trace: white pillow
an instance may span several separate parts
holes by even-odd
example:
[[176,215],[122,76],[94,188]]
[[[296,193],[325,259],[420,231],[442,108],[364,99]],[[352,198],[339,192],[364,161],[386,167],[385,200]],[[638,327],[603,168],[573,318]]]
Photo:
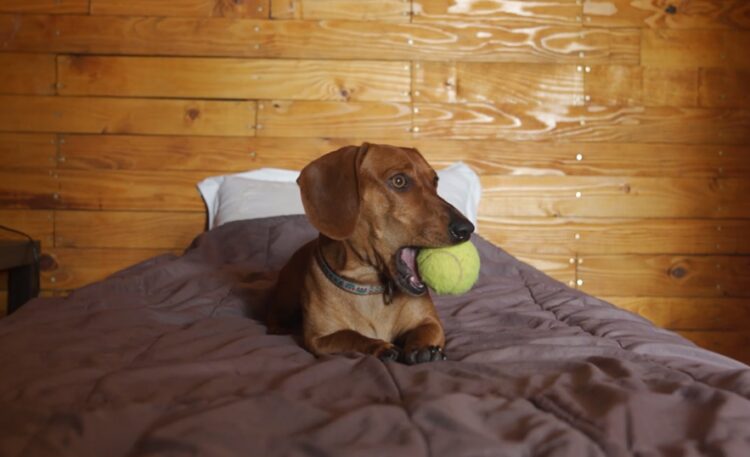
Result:
[[[264,168],[258,170],[230,175],[219,176],[206,178],[197,185],[207,207],[210,229],[231,221],[286,215],[305,214],[296,180],[300,171]],[[438,172],[439,177],[438,194],[464,214],[477,227],[477,211],[481,194],[481,185],[478,177],[472,169],[460,161]]]

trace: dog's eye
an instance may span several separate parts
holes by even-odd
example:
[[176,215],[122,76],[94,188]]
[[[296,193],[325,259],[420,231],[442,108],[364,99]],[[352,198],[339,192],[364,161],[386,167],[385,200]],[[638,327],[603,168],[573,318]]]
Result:
[[409,181],[407,176],[403,174],[396,174],[390,178],[391,184],[395,189],[401,190],[405,189],[408,185]]

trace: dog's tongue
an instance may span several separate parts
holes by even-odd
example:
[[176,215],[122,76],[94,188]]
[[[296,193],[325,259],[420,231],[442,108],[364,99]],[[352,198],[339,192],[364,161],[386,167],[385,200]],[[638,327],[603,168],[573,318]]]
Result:
[[403,248],[401,251],[401,259],[410,271],[409,272],[410,274],[408,279],[411,285],[416,288],[421,288],[423,284],[420,277],[418,273],[418,269],[416,263],[417,250],[413,248]]

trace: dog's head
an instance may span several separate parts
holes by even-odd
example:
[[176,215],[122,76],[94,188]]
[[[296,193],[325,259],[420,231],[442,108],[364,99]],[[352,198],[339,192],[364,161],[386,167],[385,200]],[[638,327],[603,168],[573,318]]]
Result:
[[357,252],[364,256],[406,292],[415,295],[422,295],[427,290],[417,274],[416,257],[419,248],[448,246],[468,239],[475,228],[461,213],[437,195],[438,175],[416,149],[363,143],[360,147],[348,146],[322,156],[305,167],[298,179],[305,211],[310,221],[323,235],[336,240],[347,240]]

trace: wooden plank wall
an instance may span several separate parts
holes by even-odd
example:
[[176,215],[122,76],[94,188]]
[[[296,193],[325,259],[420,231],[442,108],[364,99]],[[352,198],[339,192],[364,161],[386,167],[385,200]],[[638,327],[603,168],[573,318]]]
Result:
[[43,287],[46,294],[64,293],[148,257],[165,252],[180,252],[204,226],[202,203],[193,185],[205,176],[266,166],[299,168],[318,155],[342,145],[366,140],[418,146],[437,167],[461,159],[479,171],[484,187],[479,233],[565,282],[637,312],[704,345],[746,361],[750,332],[750,41],[750,2],[739,0],[285,0],[0,0],[0,221],[41,239],[44,251]]

